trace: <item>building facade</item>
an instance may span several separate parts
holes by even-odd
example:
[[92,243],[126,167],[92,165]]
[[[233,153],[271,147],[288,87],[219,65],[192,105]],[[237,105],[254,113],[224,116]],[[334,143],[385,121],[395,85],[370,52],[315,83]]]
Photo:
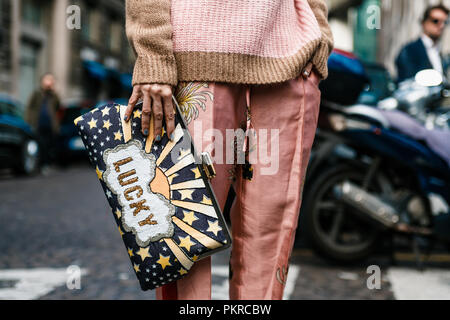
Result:
[[[125,36],[125,7],[124,0],[0,0],[0,93],[6,93],[26,103],[31,93],[39,84],[39,77],[46,72],[51,72],[57,77],[57,90],[63,98],[88,98],[94,101],[128,96],[131,90],[131,75],[134,62],[134,55]],[[421,30],[420,19],[427,5],[441,3],[450,6],[450,0],[328,0],[330,24],[334,34],[336,47],[356,53],[362,60],[384,64],[395,78],[394,60],[402,46],[420,35]],[[450,52],[450,34],[448,31],[443,40],[444,52]],[[78,21],[79,27],[72,28]]]
[[6,93],[26,103],[32,91],[38,86],[41,75],[47,72],[53,73],[57,80],[57,89],[63,99],[76,98],[98,100],[116,98],[128,96],[131,89],[131,74],[134,61],[134,56],[125,35],[125,11],[124,0],[0,0],[0,93]]

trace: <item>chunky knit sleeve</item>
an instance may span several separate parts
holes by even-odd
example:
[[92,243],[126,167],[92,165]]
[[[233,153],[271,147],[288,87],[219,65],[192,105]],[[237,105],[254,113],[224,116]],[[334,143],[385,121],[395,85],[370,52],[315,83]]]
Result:
[[172,36],[172,28],[170,16],[171,4],[171,0],[126,0],[126,33],[130,43],[137,57],[135,64],[133,75],[133,85],[145,83],[157,83],[175,85],[177,84],[177,72],[176,63],[173,51]]
[[312,62],[324,80],[328,76],[328,72],[327,63],[329,55],[330,55],[334,45],[334,41],[332,33],[330,27],[328,23],[328,9],[326,5],[325,0],[307,0],[319,24],[321,30],[322,36],[320,44],[315,53],[312,59]]

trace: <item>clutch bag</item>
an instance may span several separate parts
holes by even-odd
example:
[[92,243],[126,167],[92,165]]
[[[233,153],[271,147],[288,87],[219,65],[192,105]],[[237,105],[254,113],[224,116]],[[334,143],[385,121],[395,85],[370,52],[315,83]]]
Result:
[[153,289],[178,280],[185,276],[195,262],[227,248],[232,244],[230,234],[210,184],[215,172],[211,159],[207,153],[197,154],[175,98],[172,99],[176,109],[174,139],[170,141],[164,129],[161,142],[155,142],[153,138],[153,119],[151,119],[150,136],[145,137],[141,132],[142,102],[137,105],[128,123],[124,121],[126,106],[115,104],[108,104],[92,110],[75,120],[75,124],[82,139],[111,209],[142,290]]

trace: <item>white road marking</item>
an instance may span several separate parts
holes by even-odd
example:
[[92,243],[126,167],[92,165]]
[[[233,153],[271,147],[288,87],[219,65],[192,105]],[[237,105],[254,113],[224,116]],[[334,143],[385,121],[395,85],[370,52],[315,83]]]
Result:
[[355,281],[359,279],[359,278],[358,274],[351,272],[339,272],[337,276],[338,276],[339,279],[351,281]]
[[[69,275],[66,268],[57,269],[47,268],[39,268],[35,269],[18,269],[0,270],[0,281],[11,281],[15,282],[12,287],[0,288],[0,300],[30,300],[37,299],[49,293],[59,286],[65,285]],[[81,269],[81,275],[87,274],[86,269]]]
[[212,277],[219,277],[221,281],[220,284],[212,284],[212,300],[229,300],[229,296],[228,291],[229,293],[228,272],[229,274],[228,266],[221,266],[213,265],[212,268]]
[[[212,285],[212,300],[229,300],[228,266],[218,265],[212,265],[212,277],[220,277],[222,281]],[[289,266],[289,270],[285,288],[283,298],[283,300],[289,300],[295,288],[295,284],[297,279],[300,272],[300,267],[295,265]]]
[[295,284],[297,279],[300,272],[300,267],[296,265],[290,265],[289,267],[287,280],[284,292],[283,299],[284,300],[289,300],[295,288]]
[[450,271],[441,269],[431,269],[421,272],[413,269],[399,268],[390,268],[387,273],[388,280],[390,281],[394,296],[398,300],[450,300]]

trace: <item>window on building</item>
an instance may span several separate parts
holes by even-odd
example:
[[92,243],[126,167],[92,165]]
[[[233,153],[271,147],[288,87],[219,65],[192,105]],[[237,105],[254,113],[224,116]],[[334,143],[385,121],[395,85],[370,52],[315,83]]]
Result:
[[376,15],[380,12],[374,9],[380,8],[380,0],[364,0],[361,5],[357,8],[356,15],[356,22],[354,25],[354,53],[360,58],[368,62],[376,62],[377,56],[377,35],[378,31],[377,26],[381,21],[377,21],[382,17]]
[[81,15],[82,19],[81,36],[83,40],[88,41],[90,40],[90,22],[91,8],[87,7],[86,7],[84,11],[84,14]]
[[21,45],[20,56],[19,92],[20,98],[23,103],[27,102],[33,91],[38,85],[38,70],[39,48],[35,43],[26,41],[22,41]]
[[6,34],[6,27],[4,21],[4,17],[3,19],[4,14],[3,12],[5,11],[4,4],[3,0],[0,0],[0,48],[1,48],[5,41],[4,40],[4,34]]
[[122,24],[118,22],[113,22],[111,23],[110,32],[110,41],[109,46],[111,51],[114,52],[120,52],[122,45],[122,33],[123,29],[122,28]]
[[88,21],[89,28],[88,33],[89,37],[88,38],[90,42],[95,43],[99,43],[101,40],[101,15],[99,10],[97,9],[92,9],[89,14],[88,17],[89,23]]

